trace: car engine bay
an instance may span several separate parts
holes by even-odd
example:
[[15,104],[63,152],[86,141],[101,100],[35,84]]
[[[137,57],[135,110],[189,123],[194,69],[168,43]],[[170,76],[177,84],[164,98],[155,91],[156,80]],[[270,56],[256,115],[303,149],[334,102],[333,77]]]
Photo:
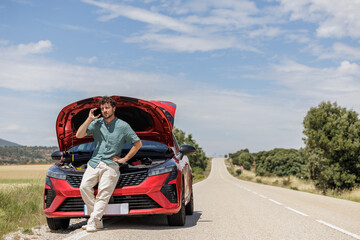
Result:
[[[150,169],[150,168],[155,167],[165,162],[172,158],[160,158],[140,157],[134,157],[127,162],[123,164],[119,164],[120,168],[119,169],[121,173],[125,173],[134,172]],[[73,159],[72,155],[69,157],[67,157],[59,161],[57,164],[59,168],[65,171],[70,172],[82,173],[85,172],[89,158],[87,156],[86,160],[83,158],[71,160]]]

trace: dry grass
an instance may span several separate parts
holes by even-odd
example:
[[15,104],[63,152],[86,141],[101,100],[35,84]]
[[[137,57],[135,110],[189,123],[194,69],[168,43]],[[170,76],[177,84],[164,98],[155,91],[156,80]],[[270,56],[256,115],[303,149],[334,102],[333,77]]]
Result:
[[36,164],[34,165],[1,165],[0,168],[0,180],[5,179],[45,179],[46,174],[47,170],[52,164]]
[[329,196],[338,198],[343,199],[349,200],[357,202],[360,202],[360,188],[359,188],[348,191],[344,191],[340,192],[334,191],[328,191],[327,194]]
[[0,239],[2,239],[4,235],[12,231],[18,230],[19,228],[28,229],[32,227],[37,225],[41,225],[45,223],[45,216],[43,212],[43,182],[41,185],[40,179],[34,179],[32,184],[26,184],[28,185],[20,184],[15,187],[9,187],[0,189]]

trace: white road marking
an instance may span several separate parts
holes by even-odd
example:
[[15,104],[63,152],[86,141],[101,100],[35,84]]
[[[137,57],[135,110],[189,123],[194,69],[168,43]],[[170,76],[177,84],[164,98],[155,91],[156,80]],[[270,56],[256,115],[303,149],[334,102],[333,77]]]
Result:
[[353,237],[357,239],[360,239],[360,236],[356,234],[349,232],[343,229],[328,223],[321,220],[315,220],[318,222],[327,226],[343,233]]
[[287,209],[299,214],[303,216],[306,216],[307,218],[308,215],[299,211],[294,209],[290,207],[286,207]]
[[267,197],[261,194],[259,194],[259,196],[265,199],[267,199]]
[[270,201],[274,202],[274,203],[279,205],[283,205],[283,204],[279,202],[269,198]]

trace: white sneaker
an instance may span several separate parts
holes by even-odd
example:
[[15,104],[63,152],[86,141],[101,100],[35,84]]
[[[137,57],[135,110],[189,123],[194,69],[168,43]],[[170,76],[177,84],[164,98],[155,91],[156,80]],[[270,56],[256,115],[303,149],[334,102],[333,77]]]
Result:
[[103,221],[101,220],[99,221],[95,221],[96,228],[99,229],[103,229],[104,228],[103,225]]
[[[95,221],[96,230],[97,229],[103,229],[104,228],[103,225],[103,221],[101,220],[99,221]],[[87,225],[83,225],[82,228],[83,230],[87,230],[88,223]]]
[[97,230],[96,225],[94,224],[87,224],[86,227],[86,231],[89,232],[96,232]]

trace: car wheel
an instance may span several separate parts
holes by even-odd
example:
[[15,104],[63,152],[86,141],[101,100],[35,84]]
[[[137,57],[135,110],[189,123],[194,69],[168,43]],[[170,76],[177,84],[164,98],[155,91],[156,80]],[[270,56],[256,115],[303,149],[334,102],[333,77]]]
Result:
[[47,222],[48,225],[51,230],[64,230],[68,228],[70,221],[70,219],[66,219],[52,218],[46,218]]
[[189,203],[187,204],[185,208],[186,212],[186,215],[193,215],[194,209],[194,203],[193,194],[193,190],[191,187],[191,194]]
[[168,225],[171,226],[184,226],[185,224],[186,219],[185,204],[184,193],[182,193],[181,206],[181,207],[178,213],[172,215],[168,215],[167,217],[168,221]]

